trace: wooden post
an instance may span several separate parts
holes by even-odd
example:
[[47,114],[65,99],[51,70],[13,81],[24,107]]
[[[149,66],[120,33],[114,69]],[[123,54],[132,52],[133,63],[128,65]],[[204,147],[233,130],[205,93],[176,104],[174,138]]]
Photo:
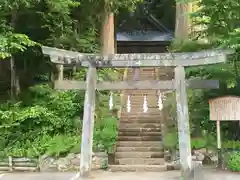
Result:
[[218,167],[221,168],[222,166],[222,157],[221,142],[221,134],[220,125],[220,121],[218,120],[216,121],[217,135],[217,142],[218,156]]
[[8,159],[9,163],[9,170],[12,171],[13,171],[13,161],[11,156],[10,155]]
[[[97,80],[97,75],[96,68],[90,66],[88,71],[87,78],[85,98],[84,106],[84,110],[83,127],[82,134],[81,153],[80,172],[80,176],[83,177],[88,177],[91,171],[92,157],[93,132],[94,126],[95,101],[95,92]],[[105,18],[102,31],[102,40],[103,44],[102,45],[101,54],[104,55],[114,54],[114,17],[113,13],[111,13],[105,12]]]
[[84,106],[83,124],[82,127],[82,135],[80,165],[80,176],[83,177],[87,177],[90,173],[91,169],[92,155],[93,133],[94,123],[95,103],[95,92],[97,79],[97,75],[96,68],[94,67],[89,67],[87,75],[86,84],[86,88]]
[[193,180],[192,165],[191,147],[190,140],[189,117],[188,110],[187,94],[186,90],[185,79],[185,74],[184,67],[179,66],[175,68],[175,75],[176,95],[177,110],[178,128],[179,145],[180,157],[180,166],[182,174],[182,177],[186,180]]
[[218,160],[218,164],[217,164],[219,168],[222,168],[223,162],[222,152],[221,139],[221,134],[220,121],[239,121],[240,117],[239,108],[240,110],[240,97],[236,96],[225,96],[216,98],[210,100],[209,103],[210,111],[209,109],[210,115],[210,120],[216,121],[217,140]]

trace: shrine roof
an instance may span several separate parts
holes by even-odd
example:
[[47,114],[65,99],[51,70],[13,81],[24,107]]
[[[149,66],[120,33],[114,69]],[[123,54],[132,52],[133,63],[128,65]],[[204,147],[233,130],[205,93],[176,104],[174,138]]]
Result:
[[[161,42],[172,41],[173,37],[175,25],[175,17],[174,13],[169,14],[169,12],[175,11],[170,2],[170,5],[166,4],[161,0],[158,3],[153,0],[144,0],[144,3],[138,5],[135,12],[130,12],[124,11],[116,16],[116,41],[127,42]],[[156,5],[162,8],[155,9]]]
[[117,32],[116,37],[118,42],[119,41],[156,41],[154,42],[161,41],[171,41],[173,38],[173,33],[171,32],[162,32],[154,30],[149,30],[145,31],[135,30],[136,31],[126,32]]

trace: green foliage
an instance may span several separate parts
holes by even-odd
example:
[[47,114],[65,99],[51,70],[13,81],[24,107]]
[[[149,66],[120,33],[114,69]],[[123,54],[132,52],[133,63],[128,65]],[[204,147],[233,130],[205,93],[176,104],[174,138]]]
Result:
[[[84,94],[78,91],[57,91],[53,90],[47,85],[38,85],[30,88],[28,92],[25,92],[22,102],[14,103],[6,103],[1,105],[0,116],[0,128],[2,132],[0,136],[1,154],[3,155],[37,157],[43,154],[46,154],[54,156],[58,156],[63,155],[69,152],[73,152],[75,153],[80,152],[81,126],[81,120],[83,109],[83,98]],[[117,120],[106,113],[97,117],[94,133],[94,148],[98,150],[100,145],[104,151],[110,152],[115,142],[116,136],[116,130]]]
[[98,120],[96,123],[94,133],[94,142],[98,144],[95,144],[95,146],[99,148],[103,148],[107,153],[109,153],[113,152],[114,149],[112,148],[114,147],[117,135],[117,119],[115,118],[105,118]]
[[80,139],[79,135],[81,124],[79,117],[82,106],[80,102],[82,95],[76,92],[71,91],[67,92],[55,91],[51,89],[48,85],[38,85],[30,88],[29,92],[25,94],[25,97],[22,102],[16,103],[7,103],[2,105],[0,112],[1,141],[1,149],[9,155],[18,156],[38,156],[44,153],[49,153],[52,155],[58,155],[75,146],[79,142],[75,139]]
[[[43,57],[40,49],[39,44],[73,50],[85,53],[99,52],[100,47],[100,31],[102,26],[103,10],[106,8],[116,13],[121,9],[127,9],[133,11],[137,5],[142,0],[131,0],[111,1],[107,4],[103,1],[47,0],[48,1],[16,0],[7,0],[1,2],[0,29],[0,59],[14,56],[15,62],[16,76],[19,76],[21,93],[19,96],[19,102],[3,102],[0,106],[0,126],[1,130],[0,141],[0,149],[2,156],[10,155],[17,156],[32,156],[36,157],[45,153],[56,156],[62,155],[68,152],[72,152],[76,153],[80,151],[81,125],[82,121],[84,92],[68,91],[63,92],[52,90],[49,85],[40,85],[43,81],[48,83],[56,69],[49,63],[49,59]],[[108,96],[106,92],[97,92],[97,100],[95,117],[96,121],[94,136],[94,150],[100,148],[110,153],[115,142],[117,121],[110,113],[107,106],[107,102]],[[10,89],[9,77],[11,72],[5,68],[5,72],[0,72],[1,91],[6,98]],[[118,77],[118,71],[109,69],[101,69],[99,72],[99,81],[106,80],[116,80]],[[74,77],[76,79],[83,79],[87,70],[78,70]],[[0,102],[4,101],[1,97]]]
[[28,48],[26,47],[34,46],[37,44],[29,39],[29,37],[23,34],[17,34],[9,33],[4,35],[0,34],[0,58],[4,59],[5,58],[10,57],[12,53],[21,52],[22,52]]
[[169,149],[178,148],[178,138],[177,131],[173,132],[171,132],[164,134],[164,139],[163,144],[164,142],[164,147]]
[[[192,137],[191,140],[191,146],[193,149],[210,148],[216,149],[216,138],[208,134],[209,135],[204,135],[201,137]],[[164,147],[168,149],[178,149],[178,136],[177,131],[173,132],[169,132],[164,135]]]
[[214,0],[201,0],[203,1],[198,1],[198,6],[201,7],[198,11],[192,14],[192,17],[193,15],[195,21],[195,25],[199,25],[202,27],[201,30],[197,31],[198,37],[205,38],[209,39],[210,41],[218,44],[222,46],[229,46],[235,48],[239,48],[240,43],[239,38],[239,19],[240,15],[239,8],[240,3],[239,1],[229,0],[218,1]]
[[101,169],[105,170],[108,169],[108,164],[107,160],[104,160],[101,165]]
[[[3,155],[24,156],[38,156],[44,153],[58,156],[68,152],[79,152],[80,145],[81,121],[83,106],[83,92],[70,91],[62,92],[53,90],[47,85],[34,85],[40,83],[39,77],[44,77],[45,81],[49,81],[53,68],[46,59],[39,55],[41,51],[34,49],[40,44],[64,48],[88,53],[93,52],[98,52],[100,48],[100,30],[102,26],[104,9],[117,13],[121,10],[135,11],[136,6],[144,0],[127,0],[107,1],[73,0],[50,0],[44,1],[22,0],[6,0],[1,2],[0,29],[0,59],[14,55],[16,62],[16,72],[20,77],[20,83],[22,91],[19,102],[9,102],[0,104],[0,126],[1,130],[0,141],[0,147]],[[197,33],[197,38],[207,39],[209,43],[198,43],[194,41],[190,41],[183,44],[174,43],[170,49],[171,52],[193,51],[219,47],[232,47],[237,51],[226,64],[186,68],[187,77],[191,79],[198,77],[206,79],[220,79],[221,90],[188,90],[190,122],[191,120],[192,147],[197,148],[210,145],[208,143],[217,141],[204,139],[203,131],[212,132],[216,130],[215,124],[209,121],[208,99],[228,94],[239,95],[239,44],[240,40],[239,21],[239,1],[229,0],[218,1],[214,0],[201,0],[199,5],[201,9],[192,15],[195,19],[195,24],[204,27],[202,31]],[[108,112],[107,101],[107,92],[97,92],[96,121],[94,136],[94,149],[103,149],[108,152],[112,151],[116,136],[116,119]],[[240,128],[236,124],[228,122],[228,124],[222,124],[223,137],[227,139],[235,138],[235,132]],[[100,69],[99,81],[117,79],[118,75],[116,70]],[[164,143],[166,147],[177,147],[177,133],[167,134]],[[10,75],[9,70],[3,66],[4,73],[0,72],[0,80],[8,80]],[[75,74],[75,79],[82,79],[87,71],[82,70]],[[162,11],[155,8],[155,12],[161,12],[156,16],[162,17]],[[173,1],[169,1],[168,6],[172,6]],[[11,84],[7,81],[7,87]],[[227,147],[233,146],[228,143]]]
[[240,154],[239,152],[235,152],[231,154],[229,159],[227,165],[229,169],[235,172],[240,172]]
[[191,144],[192,148],[196,149],[200,149],[206,147],[207,145],[207,140],[203,138],[195,138],[191,140]]
[[190,40],[187,40],[183,41],[173,41],[173,42],[168,49],[171,52],[194,52],[207,49],[212,48],[213,45],[208,43],[206,43]]
[[229,140],[227,141],[226,141],[222,143],[222,147],[225,149],[236,150],[240,149],[240,141],[233,141]]
[[[190,120],[191,130],[192,137],[202,137],[203,131],[212,132],[211,135],[215,136],[216,128],[215,123],[209,120],[209,105],[208,101],[213,98],[225,95],[239,95],[238,69],[239,65],[238,63],[240,58],[239,59],[238,51],[234,56],[230,57],[228,62],[223,64],[205,65],[206,66],[190,67],[186,68],[186,77],[189,79],[199,79],[197,78],[206,79],[219,79],[220,83],[220,89],[216,90],[198,90],[196,89],[188,90],[188,100]],[[172,52],[190,52],[202,50],[207,49],[212,49],[217,48],[220,44],[212,43],[203,43],[190,40],[189,41],[181,42],[181,44],[178,42],[174,42],[169,49]],[[238,129],[233,127],[239,127],[233,122],[229,122],[227,123],[222,123],[221,127],[222,129],[224,140],[227,139],[236,140]]]

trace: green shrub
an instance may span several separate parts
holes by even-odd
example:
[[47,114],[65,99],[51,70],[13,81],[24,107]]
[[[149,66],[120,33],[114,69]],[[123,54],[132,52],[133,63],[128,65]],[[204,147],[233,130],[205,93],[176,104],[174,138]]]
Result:
[[169,149],[173,149],[178,147],[178,137],[177,132],[169,132],[164,135],[164,139],[163,144],[164,142],[164,147]]
[[227,141],[222,143],[222,147],[225,149],[232,149],[233,150],[240,149],[240,141]]
[[112,153],[114,149],[113,148],[115,144],[117,135],[117,119],[113,117],[107,117],[99,121],[98,122],[95,126],[94,135],[94,145],[97,149],[95,150],[103,150],[107,152],[108,153]]
[[[193,138],[191,138],[191,147],[195,149],[208,148],[212,147],[216,147],[216,140],[213,136],[209,135],[203,135],[203,137]],[[178,137],[177,130],[171,130],[171,131],[165,134],[164,135],[164,147],[170,149],[178,149]]]
[[[70,152],[75,153],[80,153],[81,134],[82,122],[80,118],[83,116],[83,105],[84,93],[79,91],[57,91],[52,89],[47,85],[38,85],[30,88],[28,92],[25,92],[21,102],[0,104],[0,156],[15,156],[20,157],[24,156],[31,157],[38,157],[44,154],[47,154],[53,156],[61,156]],[[116,139],[117,129],[117,120],[111,116],[107,106],[107,95],[100,95],[96,107],[94,135],[94,149],[98,149],[100,145],[103,151],[111,152]]]
[[199,149],[207,147],[207,139],[203,138],[199,137],[201,138],[193,138],[191,141],[191,147],[195,149]]
[[229,169],[235,172],[240,172],[240,152],[235,152],[231,154],[228,160],[228,163],[227,164]]

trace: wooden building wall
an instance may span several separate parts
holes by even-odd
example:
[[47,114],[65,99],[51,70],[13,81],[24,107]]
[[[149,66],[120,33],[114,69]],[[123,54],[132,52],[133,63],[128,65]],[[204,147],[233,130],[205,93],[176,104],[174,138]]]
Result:
[[117,43],[117,53],[162,53],[167,51],[167,48],[170,44],[170,42],[162,41],[164,42],[152,42],[148,41],[142,42],[135,42],[127,41],[125,42],[121,41]]

